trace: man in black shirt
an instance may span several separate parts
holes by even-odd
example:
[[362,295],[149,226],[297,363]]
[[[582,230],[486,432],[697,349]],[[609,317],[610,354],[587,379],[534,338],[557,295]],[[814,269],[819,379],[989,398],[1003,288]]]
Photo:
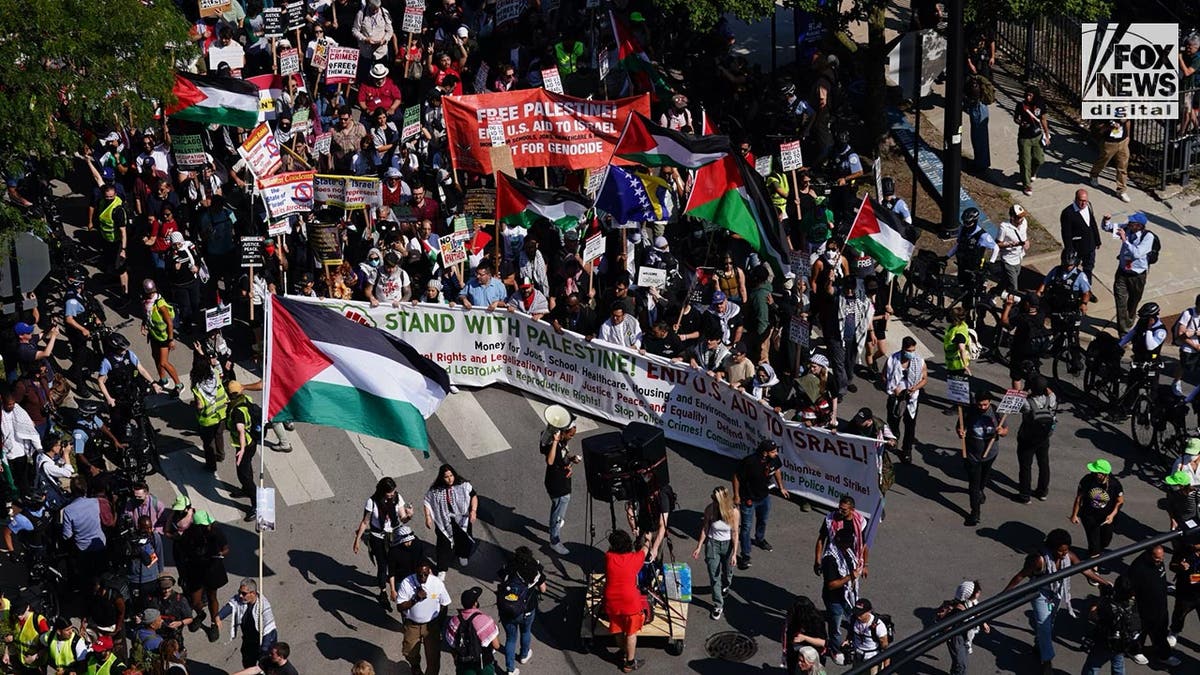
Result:
[[684,346],[677,333],[671,330],[667,321],[661,319],[654,323],[649,333],[643,336],[642,345],[640,353],[644,354],[648,353],[675,361],[682,361]]
[[572,292],[566,296],[565,302],[558,303],[550,313],[549,318],[555,331],[560,334],[565,330],[580,334],[589,339],[595,335],[599,326],[594,311],[582,304],[579,293]]
[[549,527],[550,549],[561,555],[566,555],[569,551],[562,543],[560,537],[571,495],[571,478],[574,464],[581,462],[581,457],[567,453],[567,445],[576,433],[575,419],[572,415],[566,428],[554,430],[549,435],[543,434],[543,442],[540,449],[546,460],[544,484],[551,501],[551,507]]
[[296,668],[289,662],[290,646],[287,642],[277,642],[269,650],[267,654],[258,663],[236,673],[233,675],[298,675]]
[[740,511],[739,546],[740,556],[738,562],[738,568],[744,570],[750,568],[751,522],[753,518],[754,532],[753,543],[767,552],[774,549],[764,537],[770,512],[769,489],[777,486],[785,500],[790,495],[783,485],[778,444],[768,438],[759,444],[756,452],[742,459],[732,481],[734,499]]

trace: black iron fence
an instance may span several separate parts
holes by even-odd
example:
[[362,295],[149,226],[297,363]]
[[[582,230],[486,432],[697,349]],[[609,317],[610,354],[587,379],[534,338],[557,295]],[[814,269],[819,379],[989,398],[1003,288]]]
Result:
[[[1061,16],[1042,17],[1026,22],[998,21],[996,29],[997,47],[1022,71],[1026,80],[1033,80],[1053,88],[1072,110],[1078,110],[1081,102],[1081,24],[1076,18]],[[1200,171],[1200,138],[1194,125],[1185,131],[1180,119],[1172,120],[1133,120],[1131,124],[1130,151],[1134,170],[1156,178],[1160,189],[1175,181],[1186,186],[1193,172]],[[1189,89],[1180,94],[1180,110],[1185,113],[1190,109],[1192,98],[1200,89]]]

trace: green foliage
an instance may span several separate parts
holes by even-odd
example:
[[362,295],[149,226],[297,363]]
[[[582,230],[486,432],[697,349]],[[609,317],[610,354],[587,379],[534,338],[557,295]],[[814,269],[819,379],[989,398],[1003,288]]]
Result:
[[0,0],[0,160],[10,166],[31,155],[48,160],[63,153],[72,154],[80,148],[79,130],[86,128],[112,128],[120,118],[127,125],[130,117],[142,123],[151,119],[157,102],[169,93],[173,84],[173,59],[165,44],[187,45],[187,24],[170,0],[161,0],[146,6],[140,0]]
[[743,21],[752,22],[769,16],[775,7],[774,0],[657,0],[655,4],[665,13],[679,11],[686,14],[692,28],[697,31],[706,31],[712,28],[724,13],[732,13]]
[[1112,0],[966,0],[965,17],[969,21],[976,17],[984,18],[1033,19],[1042,16],[1066,15],[1086,21],[1107,18],[1111,12],[1113,4]]

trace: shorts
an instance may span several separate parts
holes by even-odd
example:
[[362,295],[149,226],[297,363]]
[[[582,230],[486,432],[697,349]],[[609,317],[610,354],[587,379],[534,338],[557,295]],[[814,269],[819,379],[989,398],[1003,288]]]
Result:
[[168,349],[170,344],[170,340],[165,340],[161,341],[151,338],[149,340],[152,350]]
[[644,624],[644,615],[640,612],[636,614],[614,615],[609,616],[611,631],[614,634],[619,633],[627,635],[635,635],[640,631]]
[[877,340],[885,340],[887,336],[887,327],[888,321],[885,319],[880,319],[872,321],[872,330]]

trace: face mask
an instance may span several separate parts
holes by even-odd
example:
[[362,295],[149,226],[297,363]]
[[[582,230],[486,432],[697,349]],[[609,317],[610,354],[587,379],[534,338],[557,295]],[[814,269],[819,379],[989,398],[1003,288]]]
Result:
[[907,362],[912,359],[912,354],[908,352],[901,352],[900,357],[902,361]]
[[826,260],[830,262],[835,262],[839,257],[839,252],[835,251],[826,251],[824,255]]
[[380,266],[381,262],[379,259],[371,259],[368,261],[369,265],[376,268]]

